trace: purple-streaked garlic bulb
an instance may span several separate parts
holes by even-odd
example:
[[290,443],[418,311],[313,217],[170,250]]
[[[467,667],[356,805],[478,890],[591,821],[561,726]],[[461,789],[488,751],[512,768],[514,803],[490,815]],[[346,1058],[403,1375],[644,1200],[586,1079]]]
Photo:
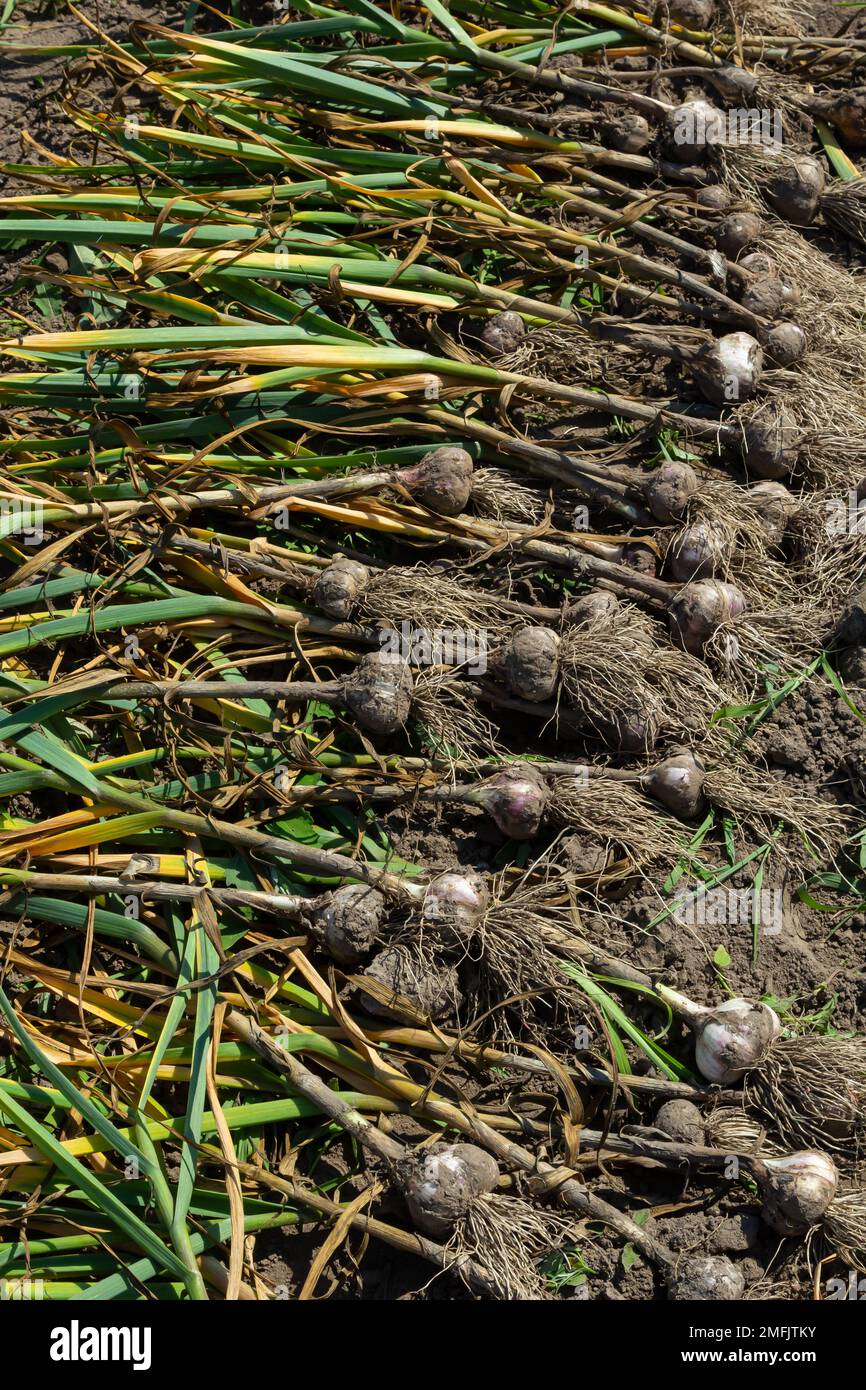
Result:
[[484,915],[489,903],[489,894],[485,878],[473,869],[446,871],[432,880],[425,894],[421,911],[422,921],[432,925],[453,925],[464,931],[472,930]]
[[767,1004],[739,998],[730,999],[715,1007],[708,1008],[697,1005],[678,992],[660,984],[658,994],[691,1028],[695,1036],[695,1060],[701,1075],[710,1082],[726,1086],[740,1079],[748,1072],[762,1063],[782,1029],[778,1016]]
[[531,839],[538,833],[549,798],[546,784],[540,773],[529,763],[519,763],[506,766],[478,789],[478,799],[501,831],[514,839]]

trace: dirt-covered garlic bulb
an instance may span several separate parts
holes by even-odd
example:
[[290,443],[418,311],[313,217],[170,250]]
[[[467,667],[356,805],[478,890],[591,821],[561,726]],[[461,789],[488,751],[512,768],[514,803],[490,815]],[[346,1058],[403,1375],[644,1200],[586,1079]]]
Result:
[[727,190],[720,184],[709,184],[697,190],[694,196],[696,204],[703,210],[713,212],[725,212],[730,207],[731,197]]
[[738,1080],[764,1060],[781,1030],[778,1014],[766,1004],[739,998],[729,999],[711,1009],[699,1006],[668,986],[660,985],[657,993],[691,1028],[695,1036],[695,1062],[702,1076],[712,1083],[727,1086]]
[[464,449],[453,446],[443,446],[427,452],[416,465],[400,470],[397,477],[416,502],[439,515],[456,516],[464,511],[471,495],[474,467],[471,455]]
[[365,655],[344,685],[344,698],[348,708],[363,728],[382,735],[392,734],[405,725],[410,712],[413,689],[413,679],[408,663],[394,654],[382,650]]
[[745,1289],[745,1279],[739,1268],[726,1256],[695,1256],[684,1259],[677,1267],[668,1282],[668,1295],[670,1299],[695,1301],[730,1301],[742,1299]]
[[852,596],[845,608],[837,626],[836,637],[840,645],[847,646],[856,646],[866,644],[866,584]]
[[486,349],[492,354],[499,355],[514,351],[521,343],[527,332],[526,326],[520,314],[511,310],[505,310],[494,314],[487,320],[480,334],[481,341]]
[[853,87],[829,97],[814,97],[809,104],[813,114],[830,123],[842,134],[846,143],[854,148],[866,148],[866,86]]
[[363,884],[343,885],[316,903],[311,917],[311,927],[327,953],[341,965],[352,966],[359,964],[369,953],[378,940],[386,905],[383,895],[375,889]]
[[866,686],[866,646],[847,647],[839,653],[836,662],[836,666],[838,673],[847,684],[854,686]]
[[454,1011],[463,1002],[457,971],[450,962],[438,961],[434,964],[425,957],[402,944],[394,944],[380,951],[365,969],[362,978],[375,988],[361,990],[362,1008],[372,1016],[400,1020],[407,1016],[401,1001],[405,1001],[413,1013],[435,1021]]
[[802,153],[791,160],[786,159],[771,179],[765,190],[767,201],[780,216],[795,225],[804,226],[810,224],[817,214],[820,197],[824,190],[825,177],[823,168],[817,159]]
[[702,1146],[707,1143],[706,1124],[700,1110],[693,1102],[683,1098],[676,1098],[664,1102],[657,1112],[653,1124],[655,1128],[677,1143]]
[[748,211],[732,212],[720,222],[716,229],[716,245],[727,257],[734,259],[749,246],[757,244],[763,233],[764,225],[760,217]]
[[738,265],[756,275],[763,276],[778,275],[778,263],[774,258],[765,252],[759,251],[750,253],[739,258]]
[[665,557],[673,579],[686,583],[693,580],[711,577],[714,572],[721,546],[720,536],[707,521],[696,521],[685,527],[672,539]]
[[564,623],[575,625],[586,622],[601,622],[613,616],[620,607],[620,601],[615,594],[605,590],[596,590],[564,605],[562,612]]
[[665,147],[672,157],[685,162],[702,160],[711,145],[722,143],[725,129],[725,116],[723,111],[702,97],[696,97],[682,103],[666,112],[663,125]]
[[715,405],[731,405],[751,398],[759,388],[763,361],[763,351],[759,342],[748,333],[741,331],[727,334],[705,345],[691,360],[690,364],[695,381],[705,398]]
[[448,1235],[467,1213],[472,1203],[495,1188],[500,1177],[496,1161],[484,1150],[470,1143],[437,1143],[414,1154],[399,1165],[398,1176],[414,1225],[429,1236],[440,1237]]
[[642,490],[645,503],[656,520],[664,524],[672,524],[683,516],[690,501],[699,490],[698,477],[689,464],[677,461],[670,461],[659,466],[645,480]]
[[370,582],[370,572],[365,565],[345,557],[338,557],[317,576],[312,589],[313,600],[325,615],[339,621],[346,621],[351,615],[359,598]]
[[550,700],[557,689],[560,665],[560,639],[551,629],[539,626],[528,626],[513,633],[506,642],[491,655],[489,669],[494,678],[501,681],[512,695],[527,702],[536,703]]
[[650,145],[654,135],[647,119],[637,112],[619,110],[614,114],[608,116],[600,123],[599,134],[602,142],[606,148],[629,154],[642,154]]
[[814,1150],[805,1150],[781,1157],[762,1159],[756,1173],[764,1200],[761,1216],[772,1229],[782,1236],[801,1236],[818,1224],[835,1196],[838,1184],[838,1172],[832,1159],[825,1153]]
[[751,314],[771,320],[777,320],[790,311],[799,299],[799,293],[793,285],[777,274],[757,275],[749,284],[741,295],[741,306]]
[[716,11],[715,0],[672,0],[669,11],[671,19],[676,23],[692,31],[699,32],[706,32],[710,27],[715,17]]
[[768,548],[777,547],[781,545],[785,535],[790,517],[796,506],[796,500],[790,491],[780,482],[769,480],[751,486],[748,490],[749,495],[755,505],[755,515],[764,532]]
[[774,410],[759,414],[743,426],[743,444],[741,450],[743,461],[748,471],[761,478],[776,480],[790,475],[796,466],[800,450],[801,434],[793,415],[785,406],[774,404]]
[[754,105],[753,99],[758,91],[760,80],[757,74],[732,63],[726,63],[722,65],[706,69],[705,77],[725,100],[733,104],[749,107]]
[[787,367],[802,359],[808,350],[808,340],[805,332],[796,322],[785,320],[772,325],[761,338],[766,356],[774,366]]

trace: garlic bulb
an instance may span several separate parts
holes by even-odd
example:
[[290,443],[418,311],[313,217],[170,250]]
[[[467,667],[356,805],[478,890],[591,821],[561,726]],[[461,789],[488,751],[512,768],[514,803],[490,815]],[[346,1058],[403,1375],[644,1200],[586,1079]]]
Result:
[[768,1005],[739,998],[730,999],[714,1008],[702,1008],[672,989],[661,984],[657,993],[679,1015],[684,1019],[695,1034],[695,1062],[705,1080],[721,1085],[730,1085],[762,1062],[782,1029],[777,1015]]
[[704,773],[703,767],[688,749],[682,749],[653,767],[641,778],[642,789],[650,796],[657,800],[680,819],[687,820],[693,819],[703,811],[705,803],[703,795]]
[[672,601],[669,610],[669,625],[672,637],[691,655],[700,655],[706,643],[720,627],[742,615],[746,608],[746,600],[741,590],[729,582],[716,579],[700,579],[685,585]]
[[370,990],[360,986],[360,1006],[372,1017],[404,1021],[418,1015],[435,1021],[459,1009],[463,998],[457,969],[449,962],[437,962],[435,966],[420,953],[405,945],[395,944],[386,947],[377,954],[362,973],[362,978],[370,984]]
[[447,923],[466,929],[473,927],[485,912],[489,901],[489,895],[485,879],[474,870],[445,872],[432,880],[426,892],[422,908],[422,920],[433,925]]
[[838,1184],[837,1168],[829,1156],[817,1150],[806,1150],[782,1157],[764,1159],[756,1173],[765,1198],[761,1217],[781,1236],[802,1235],[819,1223],[836,1192]]
[[520,763],[509,766],[498,773],[484,786],[478,789],[478,798],[502,832],[514,839],[530,839],[538,832],[548,800],[547,787],[541,775],[529,764]]
[[414,684],[411,671],[407,663],[391,653],[379,651],[366,654],[344,684],[344,698],[347,706],[362,727],[383,735],[393,733],[404,725],[410,711]]
[[556,690],[559,678],[560,638],[551,629],[539,626],[528,626],[514,632],[501,647],[492,653],[489,664],[490,673],[505,684],[511,694],[527,702],[538,703],[551,699]]
[[670,1299],[697,1301],[739,1300],[743,1297],[745,1286],[743,1274],[727,1256],[695,1256],[684,1260],[677,1268],[669,1283],[668,1295]]
[[386,905],[383,895],[365,884],[350,884],[341,887],[317,902],[314,909],[311,925],[328,954],[340,964],[350,966],[358,964],[369,952],[378,939]]
[[418,464],[401,470],[396,476],[416,502],[437,514],[449,517],[459,515],[464,509],[471,495],[474,465],[471,455],[460,447],[442,446],[425,454]]
[[341,556],[328,565],[316,578],[312,592],[315,603],[326,615],[339,621],[344,621],[349,618],[359,597],[370,581],[370,571],[363,564]]
[[691,500],[700,489],[697,475],[690,465],[676,460],[661,464],[645,481],[643,491],[646,505],[656,520],[670,525],[682,516]]
[[678,1098],[666,1101],[657,1111],[654,1121],[654,1127],[676,1142],[683,1144],[704,1146],[707,1142],[706,1125],[704,1118],[697,1106],[687,1099]]
[[712,576],[717,562],[717,556],[721,549],[721,538],[705,521],[696,521],[685,527],[673,540],[667,552],[667,560],[673,578],[684,583]]
[[468,1143],[444,1144],[438,1143],[401,1163],[398,1174],[414,1225],[431,1235],[444,1236],[466,1213],[471,1203],[484,1194],[493,1190],[500,1178],[496,1162],[485,1150]]
[[802,434],[792,413],[783,406],[777,406],[772,413],[745,423],[743,434],[742,457],[748,471],[764,479],[777,479],[790,475],[796,464],[800,449]]
[[506,310],[494,314],[488,319],[481,332],[481,340],[485,347],[494,355],[504,354],[514,351],[526,336],[527,329],[522,317],[514,311]]
[[763,353],[760,343],[748,333],[740,331],[724,335],[708,344],[691,359],[692,370],[698,387],[707,400],[718,406],[730,405],[750,398],[758,390],[763,362]]

